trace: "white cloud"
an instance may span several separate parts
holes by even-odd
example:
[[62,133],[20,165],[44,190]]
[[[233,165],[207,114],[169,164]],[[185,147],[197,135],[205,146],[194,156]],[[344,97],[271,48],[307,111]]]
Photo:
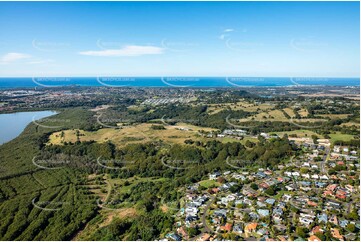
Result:
[[235,30],[230,28],[229,29],[225,29],[224,32],[233,32]]
[[80,52],[78,53],[82,55],[93,56],[116,57],[127,56],[134,56],[151,55],[162,54],[164,50],[165,49],[155,46],[143,46],[133,45],[129,45],[119,49],[111,49],[95,51],[86,51]]
[[4,64],[10,63],[13,62],[20,60],[27,59],[31,57],[30,55],[22,53],[18,53],[12,52],[14,53],[8,53],[4,55],[1,57],[1,61],[0,62]]

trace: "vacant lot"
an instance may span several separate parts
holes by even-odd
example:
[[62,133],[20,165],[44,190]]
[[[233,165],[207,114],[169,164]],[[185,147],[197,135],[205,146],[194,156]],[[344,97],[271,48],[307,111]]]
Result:
[[359,127],[360,125],[360,123],[352,122],[348,122],[346,123],[342,123],[341,126],[348,126],[346,127],[354,126]]
[[210,104],[208,107],[208,112],[212,114],[214,114],[221,111],[226,109],[229,108],[232,110],[243,110],[248,112],[265,111],[266,111],[274,107],[274,106],[268,103],[256,104],[250,103],[246,101],[239,101],[241,102],[234,103],[214,104]]
[[293,109],[289,108],[284,108],[283,110],[291,117],[293,117],[295,115]]
[[311,138],[312,135],[315,135],[319,137],[320,138],[322,137],[318,134],[312,131],[308,130],[293,130],[295,131],[279,132],[272,132],[280,136],[281,138],[284,134],[291,135],[298,135],[296,136],[302,138],[304,137]]
[[302,117],[307,117],[309,113],[308,112],[306,109],[302,109],[298,111],[298,114]]
[[50,135],[49,143],[61,145],[65,142],[77,142],[77,132],[79,132],[79,141],[89,141],[93,140],[100,143],[104,142],[111,141],[118,146],[123,146],[129,143],[138,143],[147,142],[153,140],[159,140],[159,139],[173,143],[184,143],[185,139],[201,140],[201,137],[198,137],[198,130],[211,131],[215,129],[200,127],[182,123],[172,126],[165,125],[165,130],[156,130],[152,129],[152,124],[141,124],[133,126],[126,126],[120,129],[104,128],[97,131],[91,132],[80,130],[66,130],[62,132],[56,132]]
[[199,182],[200,186],[202,186],[206,188],[213,187],[217,187],[221,185],[220,183],[213,180],[204,180]]
[[316,116],[318,116],[325,117],[333,119],[343,119],[347,118],[350,114],[320,114]]
[[338,140],[345,141],[349,141],[353,139],[354,137],[353,135],[345,134],[338,133],[334,134],[330,134],[331,140],[332,144],[333,143]]

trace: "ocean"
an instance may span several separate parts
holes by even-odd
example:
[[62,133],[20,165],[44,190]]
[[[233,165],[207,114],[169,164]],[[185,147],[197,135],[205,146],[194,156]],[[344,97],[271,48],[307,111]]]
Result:
[[34,78],[0,78],[0,88],[3,89],[22,88],[45,87],[81,86],[91,86],[98,87],[102,86],[113,87],[273,87],[296,86],[360,86],[360,78],[322,78],[304,77],[286,78],[282,77],[278,78],[274,77],[192,77],[36,77]]

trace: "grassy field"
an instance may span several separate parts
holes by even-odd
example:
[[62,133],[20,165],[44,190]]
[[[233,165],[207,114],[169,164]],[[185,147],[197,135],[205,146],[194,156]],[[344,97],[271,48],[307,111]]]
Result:
[[348,122],[346,123],[342,123],[341,126],[347,126],[348,127],[353,126],[360,127],[360,123],[352,122]]
[[224,137],[226,138],[219,138],[219,142],[220,141],[223,143],[238,142],[239,142],[244,145],[246,142],[248,140],[255,143],[259,141],[258,140],[257,138],[249,137],[245,137],[241,140],[238,140],[234,138],[228,137]]
[[281,137],[285,134],[289,135],[294,134],[298,135],[296,136],[299,137],[306,137],[311,138],[312,135],[315,135],[319,137],[320,139],[321,137],[322,136],[312,131],[308,130],[293,130],[295,131],[279,132],[271,132],[274,133],[280,136]]
[[293,109],[289,108],[284,108],[283,110],[291,117],[295,115],[293,111]]
[[[286,122],[291,120],[287,118],[286,118],[284,114],[281,110],[269,110],[271,111],[266,111],[260,112],[257,114],[253,116],[246,119],[240,119],[241,122],[244,122],[252,120],[252,119],[262,121],[279,121]],[[313,119],[299,119],[301,120],[294,119],[295,122],[301,122],[299,123],[306,122],[314,122],[325,121],[325,119],[317,118]],[[292,117],[294,117],[295,116],[292,109],[288,108],[285,108],[284,111]],[[304,116],[308,116],[306,112]]]
[[346,118],[351,114],[318,114],[317,116],[325,117],[333,119],[342,119]]
[[208,107],[208,112],[212,114],[214,114],[223,110],[224,110],[229,107],[232,110],[243,110],[249,112],[255,112],[260,110],[262,111],[266,111],[274,107],[273,105],[267,103],[257,104],[250,103],[246,101],[239,101],[241,102],[234,103],[214,104],[210,104]]
[[333,143],[338,140],[345,141],[349,141],[355,137],[353,135],[345,134],[337,133],[335,134],[330,134],[331,140],[332,144]]
[[202,186],[206,188],[213,187],[217,187],[221,185],[220,183],[213,180],[204,180],[199,182],[200,186]]
[[308,112],[306,109],[302,109],[298,111],[298,114],[302,117],[307,117],[309,113]]
[[285,116],[281,110],[269,110],[271,111],[266,111],[260,112],[257,114],[247,119],[242,119],[239,121],[248,121],[252,119],[260,121],[288,121],[288,120]]
[[[158,140],[160,139],[172,143],[184,143],[185,139],[201,140],[201,137],[198,137],[198,130],[211,131],[214,129],[195,126],[187,124],[180,123],[174,126],[164,126],[166,130],[154,130],[151,128],[152,124],[141,124],[134,126],[126,126],[121,129],[105,128],[92,132],[79,130],[80,135],[79,138],[80,141],[89,141],[93,140],[100,143],[104,142],[111,141],[118,146],[123,146],[129,143],[138,143],[147,142],[153,140]],[[60,145],[64,142],[77,142],[76,130],[65,130],[62,138],[61,136],[61,132],[56,132],[50,135],[49,140],[49,144],[56,144]],[[183,128],[187,128],[189,130],[180,130]]]

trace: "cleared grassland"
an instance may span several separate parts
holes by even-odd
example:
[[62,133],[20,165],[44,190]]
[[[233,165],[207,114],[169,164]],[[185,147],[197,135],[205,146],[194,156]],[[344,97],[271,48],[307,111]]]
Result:
[[353,126],[360,127],[360,123],[352,122],[349,122],[341,124],[341,126],[345,126],[349,127]]
[[303,108],[304,109],[300,109],[298,112],[298,114],[302,117],[307,117],[309,114],[307,110]]
[[257,114],[246,119],[240,119],[240,122],[244,122],[252,120],[263,121],[288,121],[288,119],[286,118],[281,110],[270,110],[272,111],[262,112],[261,112]]
[[256,143],[258,142],[258,139],[253,137],[246,137],[248,136],[245,137],[241,140],[240,140],[233,138],[229,137],[219,138],[219,141],[223,142],[222,143],[239,142],[244,145],[247,141],[250,141]]
[[351,114],[319,114],[316,116],[326,117],[324,118],[338,119],[342,119],[346,118]]
[[355,138],[354,137],[353,135],[346,134],[336,133],[334,134],[330,134],[331,140],[332,144],[333,143],[338,140],[345,141],[349,141]]
[[[238,120],[241,122],[245,122],[253,120],[262,121],[279,121],[286,122],[291,120],[284,116],[284,113],[280,110],[272,110],[268,111],[264,111],[257,114],[248,118]],[[319,118],[315,118],[313,119],[294,119],[292,120],[297,123],[312,122],[316,122],[325,121],[327,120]],[[284,111],[292,117],[294,117],[295,116],[293,110],[290,108],[285,108]]]
[[297,137],[306,137],[311,138],[312,135],[316,135],[317,137],[321,138],[322,136],[312,131],[308,130],[293,130],[295,131],[279,132],[272,132],[273,135],[273,133],[279,135],[281,138],[284,134],[291,135],[297,135]]
[[249,112],[255,112],[260,110],[262,111],[266,111],[273,108],[275,106],[269,103],[255,104],[244,101],[239,101],[241,102],[234,103],[214,104],[212,104],[208,105],[208,111],[210,114],[214,114],[221,111],[226,109],[229,108],[232,110],[241,110]]
[[295,116],[294,115],[293,109],[289,108],[284,108],[283,110],[291,117]]
[[[118,146],[123,146],[130,143],[138,143],[147,142],[153,140],[162,140],[173,143],[183,143],[187,139],[200,140],[203,138],[198,135],[198,131],[201,130],[208,132],[216,129],[209,128],[205,128],[187,124],[181,123],[173,126],[164,126],[166,130],[154,130],[151,128],[152,124],[141,124],[133,126],[125,126],[121,129],[105,128],[92,132],[81,130],[79,130],[79,141],[89,141],[93,140],[100,143],[111,141]],[[49,144],[55,144],[60,145],[66,142],[77,142],[77,130],[65,130],[62,138],[61,132],[56,132],[50,135]],[[188,129],[186,130],[180,130],[182,129]]]
[[204,181],[200,181],[199,184],[204,187],[206,188],[213,187],[217,187],[221,185],[219,182],[212,180],[202,180]]

